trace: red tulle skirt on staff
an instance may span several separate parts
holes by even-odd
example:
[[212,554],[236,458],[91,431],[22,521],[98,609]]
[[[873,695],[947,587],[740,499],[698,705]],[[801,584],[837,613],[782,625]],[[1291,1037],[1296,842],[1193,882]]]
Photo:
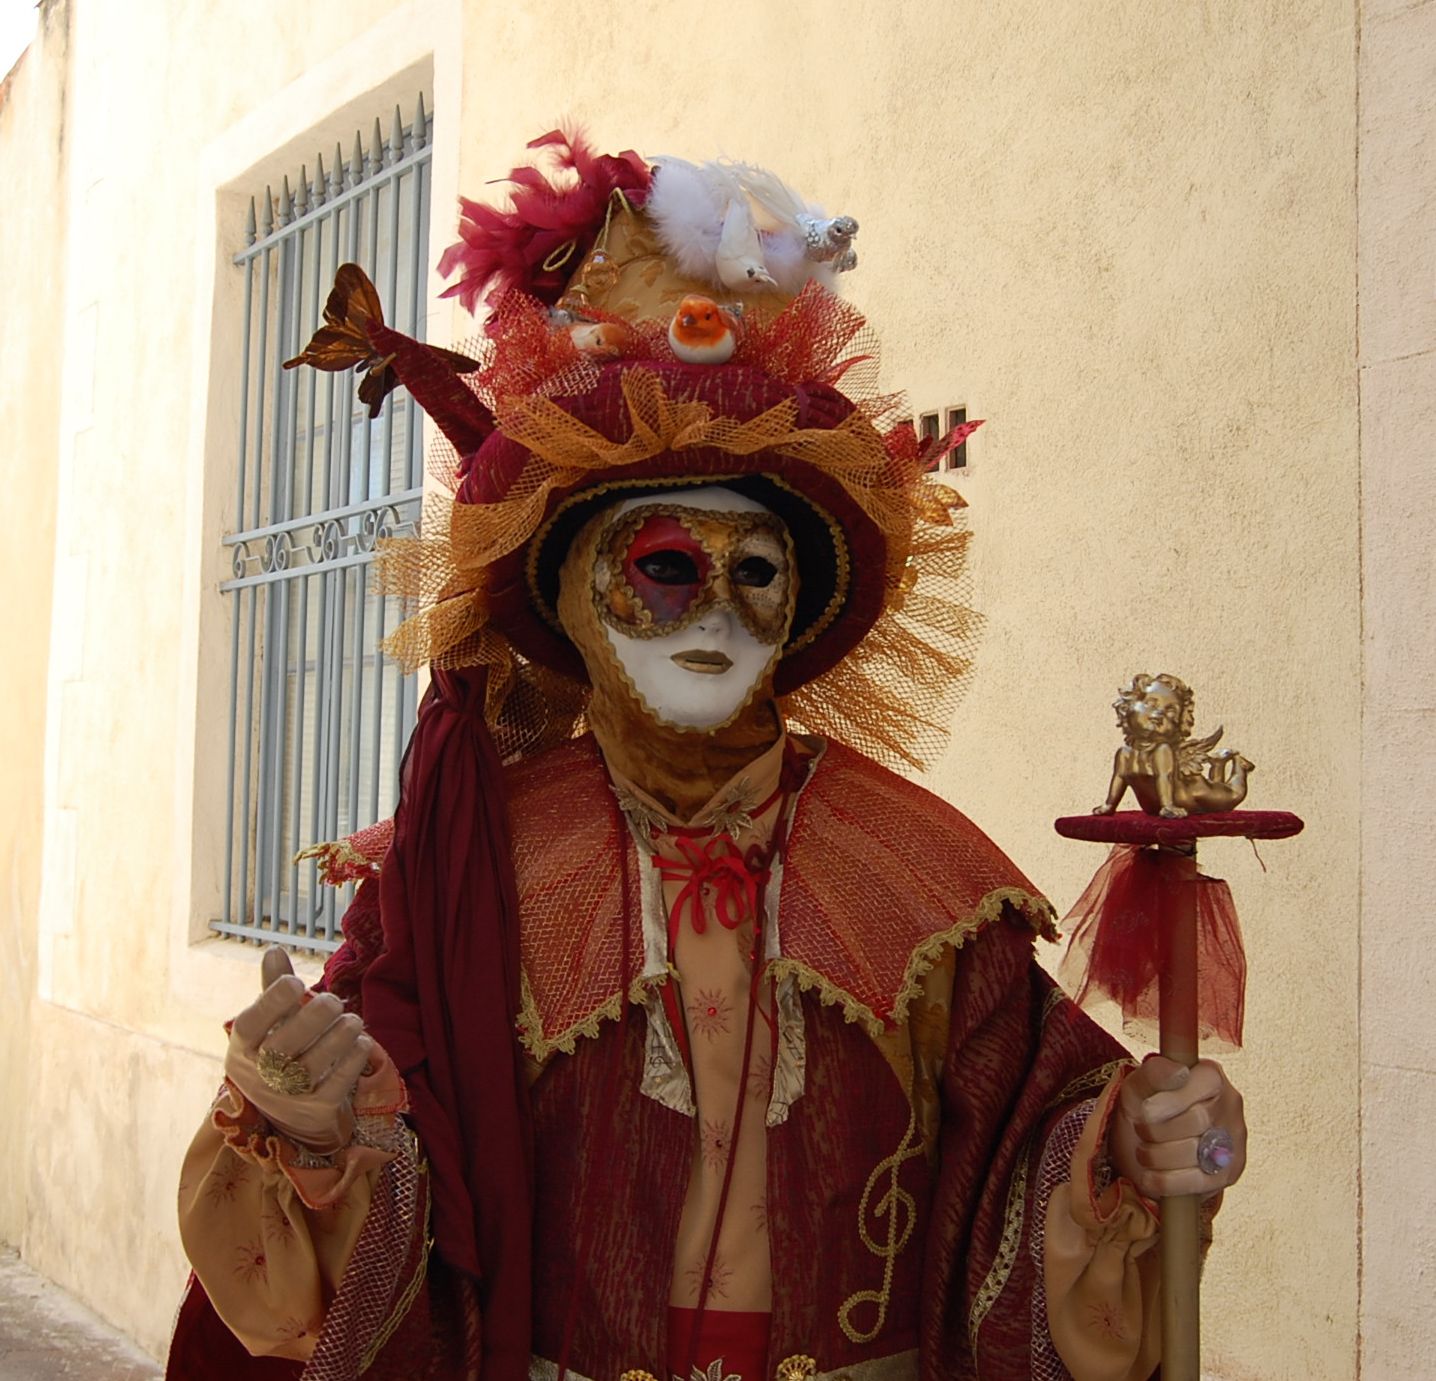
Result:
[[[1077,1002],[1084,1006],[1105,996],[1121,1006],[1125,1029],[1136,1037],[1156,1038],[1160,974],[1168,961],[1167,944],[1178,882],[1162,850],[1117,843],[1063,922],[1071,937],[1058,977]],[[1242,1041],[1246,961],[1233,900],[1226,881],[1199,875],[1195,881],[1198,940],[1199,1035],[1228,1048],[1239,1048]]]

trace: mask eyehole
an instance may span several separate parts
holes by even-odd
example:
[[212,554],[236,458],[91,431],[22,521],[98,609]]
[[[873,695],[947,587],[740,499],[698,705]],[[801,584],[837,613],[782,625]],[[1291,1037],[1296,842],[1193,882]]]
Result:
[[732,570],[731,580],[736,585],[754,588],[764,588],[771,584],[777,574],[777,567],[767,559],[759,556],[748,556],[737,563]]
[[702,578],[693,557],[687,553],[672,549],[661,549],[641,556],[634,561],[635,567],[645,576],[656,584],[670,586],[699,584]]

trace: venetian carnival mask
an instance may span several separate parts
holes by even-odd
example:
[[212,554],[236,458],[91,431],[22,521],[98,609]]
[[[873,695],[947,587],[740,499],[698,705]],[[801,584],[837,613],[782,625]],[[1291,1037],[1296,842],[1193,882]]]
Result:
[[[624,501],[606,512],[596,537],[591,568],[592,600],[608,650],[647,712],[660,721],[683,729],[710,730],[731,722],[767,679],[780,654],[793,619],[796,576],[790,535],[780,519],[757,501],[721,487],[703,487],[666,496],[649,495]],[[604,678],[593,668],[596,686]]]

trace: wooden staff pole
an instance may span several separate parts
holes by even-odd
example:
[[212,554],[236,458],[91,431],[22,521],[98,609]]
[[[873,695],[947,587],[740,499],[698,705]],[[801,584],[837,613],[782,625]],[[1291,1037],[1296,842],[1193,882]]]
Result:
[[[1168,1058],[1190,1067],[1198,1060],[1199,1011],[1197,839],[1220,836],[1271,839],[1289,838],[1303,830],[1302,819],[1288,812],[1207,812],[1171,819],[1140,812],[1104,813],[1059,818],[1054,825],[1063,837],[1158,850],[1161,898],[1154,924],[1162,928],[1158,969],[1160,1052]],[[1200,1381],[1200,1195],[1164,1199],[1160,1206],[1162,1283],[1163,1381]],[[1104,916],[1100,910],[1079,920],[1075,937],[1095,920],[1130,926],[1130,918]],[[1241,998],[1244,963],[1224,978]],[[1093,991],[1111,995],[1123,1003],[1124,1015],[1131,1016],[1126,999],[1099,981]],[[1240,1046],[1240,1018],[1227,1037]]]
[[[1198,1061],[1197,864],[1194,842],[1188,850],[1162,849],[1171,906],[1168,918],[1168,954],[1159,979],[1160,1054],[1190,1067]],[[1160,1207],[1162,1268],[1162,1381],[1200,1381],[1200,1194],[1162,1199]]]

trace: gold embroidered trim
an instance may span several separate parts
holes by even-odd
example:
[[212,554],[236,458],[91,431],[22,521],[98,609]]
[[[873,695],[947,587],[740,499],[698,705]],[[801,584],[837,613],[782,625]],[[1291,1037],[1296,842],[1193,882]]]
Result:
[[789,958],[777,958],[768,967],[774,977],[793,975],[802,991],[816,991],[823,1004],[841,1007],[846,1021],[861,1024],[871,1036],[880,1036],[887,1027],[901,1025],[914,998],[920,992],[923,978],[935,965],[946,947],[961,948],[968,937],[1000,917],[1004,907],[1010,905],[1040,934],[1054,913],[1050,903],[1019,888],[999,888],[987,894],[967,917],[925,939],[913,949],[893,1004],[890,1023],[886,1023],[866,1004],[803,962]]
[[[883,1261],[883,1280],[880,1289],[858,1291],[848,1297],[838,1311],[838,1325],[851,1342],[862,1344],[874,1341],[885,1324],[896,1259],[911,1238],[917,1222],[916,1205],[912,1195],[899,1185],[901,1164],[925,1153],[919,1137],[913,1145],[916,1128],[916,1111],[910,1104],[909,1123],[897,1150],[878,1163],[866,1182],[859,1206],[858,1223],[859,1236],[864,1246]],[[867,1219],[871,1195],[885,1172],[888,1177],[888,1187],[874,1207],[874,1220],[887,1217],[887,1242],[880,1245],[869,1235]],[[851,1320],[851,1314],[860,1304],[876,1304],[878,1314],[871,1330],[859,1330]],[[899,1226],[899,1212],[905,1212],[906,1220]]]
[[293,865],[312,859],[319,859],[321,880],[325,885],[337,887],[344,885],[344,881],[333,881],[332,872],[340,866],[355,867],[377,877],[382,869],[380,861],[368,857],[353,846],[347,838],[308,846],[295,853],[291,861]]
[[1136,1066],[1136,1061],[1129,1057],[1115,1060],[1074,1078],[1047,1105],[1049,1110],[1074,1099],[1081,1094],[1105,1087],[1119,1070]]
[[[432,1201],[428,1185],[428,1165],[426,1161],[419,1161],[418,1173],[424,1177],[424,1201],[423,1222],[421,1226],[422,1242],[420,1256],[414,1275],[409,1281],[391,1313],[378,1330],[360,1359],[357,1373],[362,1374],[369,1368],[407,1315],[426,1279],[428,1259],[433,1240],[429,1232]],[[416,1134],[409,1132],[410,1154],[418,1158],[418,1139]]]
[[[623,1008],[623,995],[621,991],[615,993],[584,1017],[553,1037],[543,1034],[543,1019],[525,970],[521,970],[521,1008],[516,1024],[521,1042],[532,1058],[542,1064],[555,1052],[572,1054],[580,1037],[598,1038],[603,1020],[618,1020]],[[630,1005],[643,1005],[650,993],[668,981],[670,972],[637,976],[630,985],[627,998]]]
[[1011,906],[1040,935],[1044,936],[1056,917],[1050,901],[1017,888],[1003,887],[987,893],[974,910],[971,918],[922,942],[910,956],[904,978],[893,1007],[893,1022],[900,1025],[912,1000],[920,991],[922,979],[938,960],[945,946],[960,947],[966,937],[977,929],[1000,918],[1004,907]]
[[1066,993],[1060,988],[1054,988],[1046,999],[1039,1023],[1040,1027],[1044,1028],[1052,1013],[1065,1002],[1069,1000]]
[[1018,1255],[1025,1218],[1025,1204],[1032,1140],[1030,1136],[1023,1144],[1018,1156],[1018,1163],[1011,1182],[1004,1217],[1004,1227],[991,1268],[975,1295],[970,1312],[968,1330],[969,1338],[975,1353],[978,1330],[1009,1279]]
[[[1032,1144],[1030,1136],[1022,1146],[1009,1190],[1004,1219],[1004,1228],[992,1266],[974,1298],[969,1317],[969,1339],[975,1351],[978,1330],[1008,1281],[1018,1254],[1025,1218],[1026,1193]],[[1079,1094],[1104,1087],[1120,1068],[1135,1063],[1130,1060],[1117,1060],[1081,1075],[1069,1082],[1046,1106],[1051,1109],[1071,1100]],[[1050,996],[1042,1020],[1057,1004]],[[1053,997],[1062,998],[1066,995],[1056,989]]]
[[845,1020],[851,1023],[860,1023],[869,1034],[875,1036],[882,1033],[884,1026],[869,1007],[815,970],[800,961],[788,958],[780,958],[769,962],[767,973],[775,979],[792,977],[802,991],[815,991],[824,1005],[841,1007]]
[[801,1353],[788,1357],[779,1363],[775,1373],[775,1381],[810,1381],[816,1374],[817,1363],[813,1357]]

